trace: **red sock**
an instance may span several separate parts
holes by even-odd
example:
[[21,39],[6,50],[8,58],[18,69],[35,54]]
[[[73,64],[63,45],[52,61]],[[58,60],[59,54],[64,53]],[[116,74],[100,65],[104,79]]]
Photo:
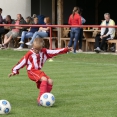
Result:
[[47,81],[42,81],[40,85],[40,92],[38,98],[38,103],[42,94],[47,92]]
[[47,84],[47,92],[49,92],[50,93],[52,89],[52,86],[54,85]]
[[40,89],[40,86],[41,82],[39,80],[37,83],[36,81],[37,88]]

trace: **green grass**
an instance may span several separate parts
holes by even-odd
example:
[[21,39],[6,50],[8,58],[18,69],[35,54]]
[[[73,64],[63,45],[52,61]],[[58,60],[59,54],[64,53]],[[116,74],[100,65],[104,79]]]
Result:
[[27,76],[26,69],[24,68],[20,70],[20,75],[15,76],[11,78],[8,78],[8,75],[11,71],[11,69],[26,52],[20,52],[9,50],[0,51],[0,99],[4,99],[8,100],[11,104],[12,108],[11,113],[8,114],[7,117],[117,117],[117,56],[115,55],[92,54],[66,54],[55,57],[53,62],[46,62],[43,69],[47,75],[51,77],[54,81],[54,86],[52,92],[56,99],[55,106],[48,108],[42,107],[38,107],[36,101],[38,94],[38,90],[36,87],[35,83],[30,80]]

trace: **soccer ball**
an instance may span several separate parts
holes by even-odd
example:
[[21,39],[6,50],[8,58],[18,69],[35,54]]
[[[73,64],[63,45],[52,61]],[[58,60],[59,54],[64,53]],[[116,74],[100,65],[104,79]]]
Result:
[[9,102],[10,101],[4,100],[0,100],[0,114],[8,114],[11,110],[11,106]]
[[55,102],[55,98],[53,94],[51,93],[46,93],[42,94],[42,96],[40,98],[40,104],[45,107],[49,107],[53,106],[53,105]]

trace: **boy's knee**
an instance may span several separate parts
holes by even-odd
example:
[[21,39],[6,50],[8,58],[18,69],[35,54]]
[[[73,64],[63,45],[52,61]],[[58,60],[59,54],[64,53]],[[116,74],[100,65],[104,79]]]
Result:
[[47,78],[46,77],[42,77],[41,80],[42,81],[47,81]]
[[52,79],[48,79],[48,84],[53,85],[53,80]]

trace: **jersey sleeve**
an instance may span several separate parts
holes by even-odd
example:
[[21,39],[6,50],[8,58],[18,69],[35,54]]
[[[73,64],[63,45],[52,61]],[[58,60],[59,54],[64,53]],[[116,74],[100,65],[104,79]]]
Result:
[[12,69],[12,73],[17,74],[19,74],[19,70],[24,67],[27,63],[29,56],[31,53],[30,51],[26,53],[20,60]]
[[61,48],[63,49],[51,50],[46,49],[47,57],[48,59],[58,55],[60,54],[64,54],[68,52],[69,51],[68,48]]

